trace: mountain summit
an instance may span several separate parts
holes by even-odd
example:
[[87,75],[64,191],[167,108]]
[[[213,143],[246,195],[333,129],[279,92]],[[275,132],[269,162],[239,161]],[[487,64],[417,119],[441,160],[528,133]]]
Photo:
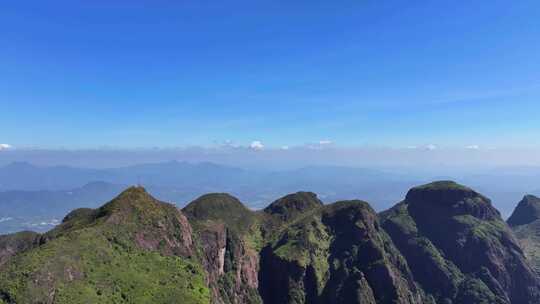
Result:
[[540,219],[540,198],[532,195],[526,195],[518,204],[516,208],[512,214],[507,221],[509,225],[513,227],[521,225],[529,224],[539,219]]
[[441,181],[413,188],[409,192],[404,201],[383,214],[383,226],[407,261],[415,278],[425,291],[430,294],[436,303],[536,303],[540,300],[540,284],[523,254],[511,231],[487,198],[471,189],[453,182]]
[[358,200],[342,201],[325,205],[312,192],[299,192],[284,196],[260,211],[249,210],[237,198],[225,193],[214,193],[201,196],[181,210],[172,205],[156,200],[141,187],[131,187],[98,209],[77,209],[68,214],[59,226],[44,234],[24,232],[0,237],[0,303],[134,303],[297,304],[366,303],[373,304],[535,304],[540,302],[540,281],[531,268],[512,232],[488,199],[470,188],[448,181],[442,181],[416,187],[410,190],[403,202],[378,215],[367,202]]
[[[158,201],[152,197],[141,187],[131,187],[116,198],[98,209],[78,209],[67,215],[62,224],[49,232],[37,237],[30,235],[14,235],[19,238],[18,252],[11,255],[1,267],[0,276],[0,303],[173,303],[180,299],[185,303],[204,303],[209,301],[210,295],[205,284],[203,270],[199,265],[193,240],[191,227],[182,212],[172,205]],[[26,240],[26,246],[19,245]]]

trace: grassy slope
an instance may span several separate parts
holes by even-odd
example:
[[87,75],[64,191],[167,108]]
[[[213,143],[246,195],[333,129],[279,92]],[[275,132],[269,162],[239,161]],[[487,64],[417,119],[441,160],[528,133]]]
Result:
[[[134,232],[140,229],[149,230],[162,224],[155,220],[166,218],[172,210],[170,205],[149,201],[147,196],[142,192],[126,192],[120,197],[93,213],[85,211],[73,215],[68,221],[48,235],[49,241],[37,248],[18,255],[5,265],[0,274],[0,296],[7,303],[39,303],[53,300],[53,303],[209,303],[210,299],[209,292],[205,284],[202,270],[195,257],[188,258],[172,255],[164,255],[157,251],[140,249],[133,240]],[[118,217],[120,221],[131,223],[126,225],[108,221],[111,216]]]

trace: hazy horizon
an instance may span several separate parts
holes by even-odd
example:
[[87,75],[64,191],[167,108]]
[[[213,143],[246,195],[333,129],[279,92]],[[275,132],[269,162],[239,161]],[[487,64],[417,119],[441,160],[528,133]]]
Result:
[[477,147],[454,148],[450,147],[409,147],[405,148],[363,147],[355,148],[316,144],[318,145],[306,145],[284,149],[262,148],[255,149],[248,146],[235,146],[217,145],[213,147],[120,149],[116,148],[78,149],[21,149],[11,148],[0,151],[0,166],[15,162],[26,162],[42,166],[56,166],[61,165],[92,168],[122,167],[144,163],[156,163],[169,161],[210,162],[231,166],[268,170],[275,169],[291,169],[309,166],[334,166],[384,168],[415,168],[421,170],[443,173],[450,168],[469,171],[514,167],[540,167],[540,149],[484,149]]

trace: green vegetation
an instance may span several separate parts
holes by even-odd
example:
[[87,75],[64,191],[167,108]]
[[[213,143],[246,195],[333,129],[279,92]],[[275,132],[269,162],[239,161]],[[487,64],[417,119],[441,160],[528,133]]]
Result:
[[492,242],[498,243],[501,238],[503,233],[507,230],[506,224],[501,220],[481,220],[473,216],[469,215],[462,215],[453,217],[455,221],[461,224],[464,228],[464,232],[461,234],[470,233],[473,238],[477,240],[487,241]]
[[186,206],[183,211],[190,219],[196,229],[205,225],[214,225],[218,223],[222,223],[226,225],[228,229],[232,230],[242,236],[250,230],[255,221],[255,213],[244,206],[237,198],[225,193],[215,193],[213,194],[207,194],[200,197]]
[[[219,301],[227,304],[239,301],[254,304],[262,302],[256,288],[245,276],[250,276],[246,273],[256,274],[256,265],[250,264],[249,260],[254,257],[258,257],[258,253],[265,243],[261,228],[261,215],[248,209],[235,197],[222,193],[215,193],[202,196],[187,205],[183,210],[194,229],[196,242],[200,248],[205,248],[215,256],[224,254],[223,269],[219,269],[220,264],[217,258],[207,258],[206,262],[209,266],[211,279],[209,283],[210,287],[219,297]],[[243,268],[244,262],[248,262],[247,266]],[[222,244],[225,239],[226,244]]]
[[[540,296],[539,283],[525,263],[507,226],[486,198],[468,188],[450,181],[441,181],[413,188],[405,200],[389,210],[377,215],[367,202],[359,201],[343,201],[324,206],[313,193],[301,192],[282,197],[260,212],[251,211],[233,196],[221,193],[204,195],[184,208],[185,217],[175,206],[157,201],[139,187],[132,187],[99,209],[77,209],[68,214],[60,225],[43,235],[27,232],[0,237],[0,304],[45,303],[183,303],[261,304],[264,300],[268,303],[383,303],[508,304],[507,297],[514,303],[538,303],[535,293]],[[514,227],[529,259],[540,265],[540,221]],[[518,275],[520,284],[513,287],[502,283],[516,280]]]
[[210,293],[205,285],[203,271],[196,258],[173,255],[166,251],[150,250],[141,247],[136,240],[137,233],[141,231],[156,235],[169,233],[172,240],[179,232],[169,228],[179,228],[175,222],[174,207],[154,200],[141,189],[132,188],[101,208],[93,212],[79,210],[67,217],[63,224],[45,236],[48,241],[35,249],[24,252],[13,258],[0,272],[0,292],[7,303],[44,303],[53,301],[55,303],[210,303]]
[[323,206],[323,203],[318,199],[316,194],[311,192],[298,192],[296,193],[287,195],[275,201],[263,210],[265,214],[266,213],[278,218],[283,222],[290,222],[301,216],[306,212]]
[[329,248],[332,241],[332,237],[327,228],[322,222],[320,217],[311,216],[313,217],[304,218],[301,222],[291,226],[287,229],[275,248],[275,254],[284,260],[295,261],[302,267],[306,267],[311,264],[314,267],[317,277],[319,283],[324,283],[329,268],[328,259],[330,253]]
[[409,213],[407,208],[408,204],[404,202],[397,205],[391,209],[381,214],[383,226],[391,235],[396,245],[408,262],[413,274],[423,288],[426,293],[428,298],[432,298],[444,303],[444,301],[451,303],[451,299],[456,297],[458,287],[463,280],[465,276],[453,262],[448,260],[444,255],[427,236],[423,235],[419,230],[415,220]]
[[487,286],[482,280],[475,278],[469,278],[464,280],[460,286],[460,292],[456,299],[456,303],[465,304],[504,304],[507,302],[501,298],[496,296]]
[[438,181],[434,182],[419,186],[413,188],[412,190],[428,190],[432,191],[451,190],[470,191],[472,192],[473,190],[463,185],[457,183],[453,181]]
[[[433,297],[437,302],[458,303],[507,303],[506,296],[520,304],[524,298],[536,298],[528,289],[514,290],[508,289],[501,291],[498,284],[513,276],[526,277],[533,286],[537,286],[534,278],[516,247],[509,228],[487,198],[469,188],[450,181],[441,181],[417,187],[410,190],[405,201],[397,205],[392,209],[381,214],[383,225],[392,237],[393,241],[406,258],[416,279],[429,296]],[[492,272],[504,278],[495,278]],[[494,259],[505,262],[493,263]]]
[[[323,303],[345,303],[357,301],[352,296],[359,293],[373,297],[382,303],[390,302],[403,297],[410,291],[406,278],[410,276],[406,261],[393,245],[388,235],[380,228],[376,214],[366,202],[358,201],[343,201],[313,209],[292,223],[285,226],[280,236],[273,242],[270,253],[264,256],[263,267],[277,267],[291,269],[288,277],[279,277],[278,282],[287,282],[287,286],[273,285],[278,283],[263,280],[263,290],[269,289],[269,293],[279,288],[286,289],[279,295],[270,295],[275,302],[287,298],[289,303],[313,303],[319,301]],[[380,285],[371,286],[372,291],[368,287],[370,282],[378,281]],[[361,281],[364,287],[356,285]],[[396,278],[391,279],[389,273]],[[358,288],[368,288],[368,290],[362,290]]]
[[182,303],[209,303],[209,292],[205,286],[202,271],[198,265],[192,261],[172,256],[163,256],[158,253],[131,248],[127,250],[119,244],[111,242],[95,228],[88,228],[54,240],[35,250],[27,252],[17,257],[0,275],[0,290],[6,293],[17,303],[32,303],[45,302],[52,297],[59,303],[174,303],[179,299],[183,299]]

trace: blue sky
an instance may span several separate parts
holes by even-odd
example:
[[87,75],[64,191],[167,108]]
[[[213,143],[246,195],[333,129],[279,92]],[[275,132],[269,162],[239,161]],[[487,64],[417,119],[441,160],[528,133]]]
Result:
[[0,142],[16,147],[63,148],[80,149],[107,146],[124,148],[157,147],[213,146],[227,142],[246,146],[257,140],[267,148],[291,147],[327,141],[346,147],[426,147],[539,148],[540,125],[540,1],[360,1],[12,1],[3,4],[0,13],[0,109]]

